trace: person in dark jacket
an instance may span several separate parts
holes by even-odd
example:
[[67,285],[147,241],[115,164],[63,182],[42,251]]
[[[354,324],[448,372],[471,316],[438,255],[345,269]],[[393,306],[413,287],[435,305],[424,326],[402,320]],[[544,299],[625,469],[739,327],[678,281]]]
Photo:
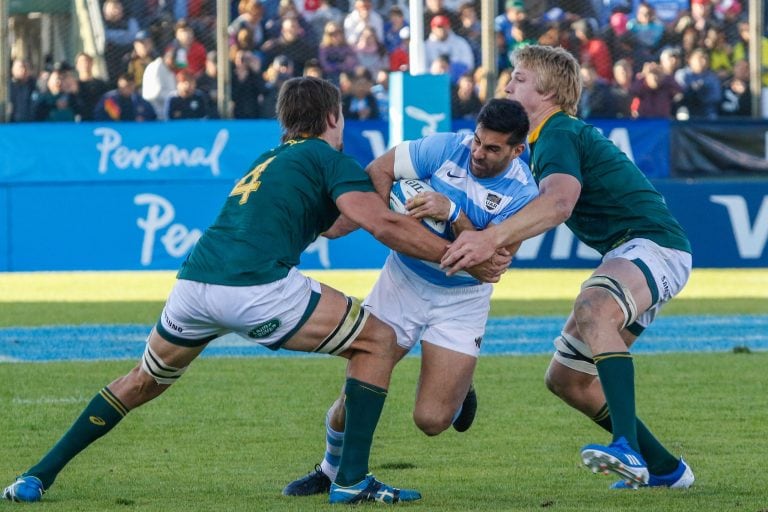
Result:
[[157,119],[156,112],[150,103],[142,98],[140,94],[136,92],[135,82],[133,76],[127,73],[119,76],[117,80],[117,88],[104,94],[99,101],[94,111],[94,120],[99,121],[153,121]]

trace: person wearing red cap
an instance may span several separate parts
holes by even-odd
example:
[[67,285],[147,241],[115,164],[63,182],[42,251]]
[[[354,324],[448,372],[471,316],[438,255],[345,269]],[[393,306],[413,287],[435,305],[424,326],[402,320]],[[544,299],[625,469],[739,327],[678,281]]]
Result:
[[451,66],[452,83],[456,81],[463,73],[473,70],[475,66],[474,54],[467,40],[453,32],[449,18],[443,15],[439,15],[432,18],[430,25],[430,32],[425,44],[425,50],[426,64],[428,68],[440,57],[447,56]]

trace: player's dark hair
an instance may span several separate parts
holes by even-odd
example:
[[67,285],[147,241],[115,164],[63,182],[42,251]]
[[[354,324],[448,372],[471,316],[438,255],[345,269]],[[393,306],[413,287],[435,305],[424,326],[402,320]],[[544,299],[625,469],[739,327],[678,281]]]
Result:
[[514,100],[506,99],[490,99],[483,107],[477,117],[476,123],[489,130],[509,135],[507,142],[510,146],[515,146],[519,144],[524,143],[530,127],[529,119],[524,109],[520,103]]
[[331,83],[325,80],[313,77],[298,77],[287,80],[281,87],[277,102],[277,117],[283,129],[282,141],[284,141],[300,137],[318,137],[326,131],[328,114],[337,119],[340,111],[341,97],[339,89]]

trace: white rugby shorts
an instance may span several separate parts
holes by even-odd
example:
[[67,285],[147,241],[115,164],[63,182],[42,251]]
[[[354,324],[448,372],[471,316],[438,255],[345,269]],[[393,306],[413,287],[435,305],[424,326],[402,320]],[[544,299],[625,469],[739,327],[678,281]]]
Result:
[[[634,324],[628,327],[631,332],[641,332],[651,324],[663,306],[683,289],[689,278],[692,267],[692,254],[679,250],[662,247],[650,240],[639,238],[630,240],[605,254],[602,262],[617,258],[623,258],[634,262],[643,272],[652,296],[652,303],[649,309],[639,314]],[[593,355],[588,345],[582,341],[569,336],[561,336],[555,337],[555,359],[564,365],[581,372],[596,375],[597,371],[591,360]]]
[[492,286],[486,283],[477,285],[451,288],[435,285],[419,277],[399,261],[394,255],[390,254],[373,289],[363,303],[376,316],[391,326],[396,333],[398,345],[407,350],[412,349],[418,341],[423,340],[446,349],[476,357],[479,353],[489,311]]
[[191,347],[203,345],[215,338],[233,332],[248,340],[265,346],[273,350],[279,349],[310,317],[319,300],[321,287],[318,282],[300,273],[296,268],[292,268],[286,277],[268,284],[249,286],[230,286],[211,284],[179,279],[172,290],[157,324],[158,332],[171,343]]

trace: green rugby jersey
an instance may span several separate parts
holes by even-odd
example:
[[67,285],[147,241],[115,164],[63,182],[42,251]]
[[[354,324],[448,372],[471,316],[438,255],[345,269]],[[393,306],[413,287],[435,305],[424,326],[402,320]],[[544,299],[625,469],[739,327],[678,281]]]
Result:
[[576,118],[559,111],[543,122],[529,137],[531,170],[537,183],[548,175],[559,173],[574,176],[582,185],[581,194],[566,224],[581,241],[603,254],[633,238],[646,238],[664,247],[691,252],[690,244],[682,228],[669,210],[662,195],[657,191],[644,175],[615,144],[593,127]]
[[327,230],[340,215],[334,201],[341,195],[350,191],[375,191],[371,181],[360,165],[352,158],[334,149],[321,138],[291,140],[261,155],[232,190],[216,220],[202,235],[178,273],[178,278],[208,283],[235,286],[245,286],[269,283],[285,277],[291,268],[298,265],[301,253],[319,234]]

